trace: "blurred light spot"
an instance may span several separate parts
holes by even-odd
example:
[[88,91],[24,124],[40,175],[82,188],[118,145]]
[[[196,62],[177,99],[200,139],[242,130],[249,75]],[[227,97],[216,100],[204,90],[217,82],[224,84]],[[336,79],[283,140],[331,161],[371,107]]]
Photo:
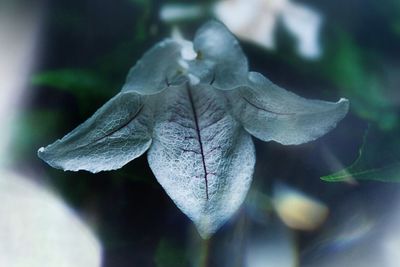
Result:
[[383,243],[383,252],[387,267],[398,267],[400,263],[400,236],[398,235],[393,236],[389,236]]
[[373,229],[374,225],[373,220],[367,217],[362,212],[358,212],[343,219],[343,222],[340,227],[340,231],[332,235],[332,239],[329,244],[330,251],[335,251],[347,248],[359,242],[369,235]]
[[324,146],[323,149],[323,154],[322,154],[325,160],[329,165],[330,169],[331,167],[332,172],[337,172],[335,171],[340,170],[345,173],[349,175],[346,175],[347,178],[342,182],[353,185],[357,185],[359,184],[357,180],[349,173],[347,172],[346,167],[328,148]]
[[275,49],[275,33],[278,22],[282,20],[289,33],[293,35],[297,41],[297,52],[302,56],[309,59],[318,59],[321,55],[321,50],[318,38],[322,20],[320,15],[311,9],[301,4],[292,2],[288,0],[222,0],[216,4],[214,11],[215,15],[235,34],[240,38],[251,41],[268,49]]
[[384,231],[383,225],[376,220],[381,211],[372,209],[366,207],[366,203],[362,201],[356,196],[346,199],[345,205],[336,210],[335,215],[325,229],[320,238],[303,253],[303,258],[306,263],[303,267],[335,267],[340,266],[363,267],[373,267],[377,266],[390,267],[384,264],[384,260],[382,250],[382,239]]
[[265,223],[271,218],[269,218],[271,213],[272,213],[274,208],[272,199],[266,194],[263,193],[257,190],[257,186],[253,186],[255,187],[251,188],[246,199],[245,205],[247,214],[248,214],[253,221],[260,223]]
[[204,13],[204,8],[202,8],[202,6],[195,5],[181,4],[168,4],[163,6],[160,10],[159,16],[161,20],[168,22],[180,21],[181,20],[193,19],[201,17]]
[[249,239],[249,243],[246,248],[245,259],[245,267],[293,267],[298,266],[298,258],[297,251],[293,237],[289,230],[277,220],[271,220],[269,223],[255,229]]
[[393,205],[394,209],[392,212],[391,216],[384,218],[385,223],[386,221],[384,237],[381,243],[382,245],[382,253],[384,256],[384,261],[385,266],[390,267],[398,267],[400,264],[400,211],[398,208],[400,204],[400,189],[397,193],[396,201],[393,201]]
[[[194,49],[193,44],[192,42],[187,40],[183,38],[182,34],[178,28],[176,27],[174,27],[172,31],[172,38],[181,44],[182,47],[181,54],[182,59],[187,60],[194,60],[197,56],[197,54]],[[183,66],[186,70],[188,67],[187,62],[183,63],[187,65]]]
[[17,6],[18,4],[23,5],[18,1],[14,2],[6,1],[8,3],[1,3],[0,12],[0,108],[0,120],[2,124],[0,135],[0,166],[6,162],[12,131],[13,121],[17,113],[18,105],[21,101],[22,93],[27,82],[29,73],[34,59],[35,51],[41,18],[41,10],[40,5],[36,7]]
[[49,191],[40,186],[9,172],[0,171],[0,266],[13,267],[99,267],[101,259],[101,248],[98,241],[90,231],[69,208],[64,205],[61,200]]
[[278,215],[286,225],[294,229],[303,230],[313,230],[320,226],[325,220],[328,214],[328,209],[326,205],[294,189],[282,184],[277,184],[274,188],[273,202]]

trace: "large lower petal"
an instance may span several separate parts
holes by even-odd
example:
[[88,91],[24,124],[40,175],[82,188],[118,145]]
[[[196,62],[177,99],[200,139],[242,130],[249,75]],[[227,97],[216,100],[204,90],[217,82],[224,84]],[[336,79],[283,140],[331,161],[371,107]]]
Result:
[[146,99],[144,97],[132,92],[118,94],[97,111],[94,115],[60,140],[44,148],[39,149],[38,153],[39,157],[53,167],[71,171],[86,170],[95,173],[100,171],[118,169],[130,161],[143,154],[149,147],[151,143],[151,132],[152,116],[151,112],[145,103]]
[[206,238],[216,231],[225,221],[229,219],[242,203],[249,188],[255,162],[254,146],[250,137],[226,110],[226,102],[219,92],[208,86],[191,87],[167,90],[161,97],[164,104],[160,105],[155,122],[153,145],[149,151],[148,156],[149,164],[157,179],[175,203],[188,217],[194,221],[201,236]]
[[235,90],[224,92],[229,100],[231,109],[233,113],[241,122],[246,130],[251,134],[264,141],[275,141],[286,145],[295,144],[299,144],[314,140],[334,128],[339,121],[346,115],[349,105],[348,100],[342,98],[337,103],[317,100],[309,100],[296,95],[277,86],[260,74],[252,71],[249,75],[249,85]]

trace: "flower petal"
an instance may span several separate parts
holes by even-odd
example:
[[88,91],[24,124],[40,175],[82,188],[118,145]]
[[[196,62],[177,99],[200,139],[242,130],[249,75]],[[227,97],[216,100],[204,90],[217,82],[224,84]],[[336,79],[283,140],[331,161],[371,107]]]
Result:
[[156,94],[169,86],[179,85],[184,83],[187,79],[181,74],[185,71],[181,64],[182,60],[181,55],[182,47],[178,42],[168,39],[159,43],[158,43],[147,52],[144,55],[129,72],[125,85],[123,87],[122,92],[131,91],[144,95]]
[[249,86],[238,88],[238,90],[226,91],[225,92],[231,104],[231,108],[236,117],[240,120],[246,130],[251,134],[264,141],[275,141],[286,145],[295,144],[299,144],[311,141],[323,135],[335,127],[338,122],[345,116],[349,107],[348,99],[340,99],[337,103],[317,100],[308,100],[285,90],[279,87],[260,74],[252,71],[249,75]]
[[191,63],[191,69],[194,70],[194,75],[198,74],[200,70],[208,72],[208,77],[203,74],[202,81],[205,83],[213,83],[213,87],[220,89],[230,89],[237,86],[239,84],[243,84],[243,81],[247,80],[248,66],[247,59],[242,50],[238,42],[228,29],[222,24],[214,20],[203,25],[197,32],[194,41],[194,49],[198,54],[198,58]]
[[40,148],[37,155],[53,167],[71,171],[86,170],[95,173],[100,171],[117,169],[141,155],[148,149],[151,143],[151,133],[150,129],[152,120],[151,113],[145,104],[146,98],[135,93],[128,92],[118,94],[97,111],[94,115],[63,138],[44,148]]
[[300,54],[305,57],[311,59],[317,59],[322,53],[320,44],[318,39],[322,20],[320,15],[315,11],[307,7],[297,3],[289,2],[285,8],[282,13],[282,21],[287,28],[297,39],[297,49]]
[[232,216],[242,203],[249,188],[255,163],[254,147],[251,138],[226,110],[226,102],[219,92],[208,86],[201,85],[194,87],[185,87],[165,91],[162,97],[163,104],[158,111],[155,123],[153,144],[148,153],[149,164],[157,179],[178,207],[195,223],[200,234],[203,238],[207,238]]

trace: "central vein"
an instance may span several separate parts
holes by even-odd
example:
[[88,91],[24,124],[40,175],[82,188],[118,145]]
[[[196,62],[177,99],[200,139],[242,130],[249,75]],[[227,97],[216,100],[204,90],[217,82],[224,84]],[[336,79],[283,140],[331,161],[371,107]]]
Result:
[[206,188],[206,197],[207,201],[209,199],[208,188],[208,173],[205,160],[205,156],[203,146],[201,134],[199,125],[198,116],[191,91],[189,86],[187,86],[187,90],[189,99],[191,105],[195,123],[195,128],[197,135],[199,143],[200,148],[200,152],[204,173],[204,177]]

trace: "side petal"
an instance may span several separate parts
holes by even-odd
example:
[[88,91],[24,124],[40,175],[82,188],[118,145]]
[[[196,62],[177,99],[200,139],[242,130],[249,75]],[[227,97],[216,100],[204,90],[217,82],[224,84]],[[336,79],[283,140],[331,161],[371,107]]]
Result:
[[194,222],[201,236],[205,239],[212,234],[235,213],[243,201],[249,188],[255,163],[255,156],[254,147],[250,135],[244,131],[231,115],[226,112],[225,99],[219,95],[219,92],[207,86],[195,86],[166,91],[163,97],[165,105],[161,106],[157,114],[154,132],[154,142],[148,153],[149,164],[158,181],[178,207]]
[[167,39],[159,43],[158,43],[149,50],[144,55],[129,72],[125,84],[122,89],[122,92],[131,91],[144,95],[148,95],[155,94],[170,86],[182,84],[186,81],[185,77],[181,74],[185,71],[181,65],[183,64],[181,57],[182,46],[177,42],[171,39]]
[[92,117],[61,139],[44,148],[40,148],[38,152],[38,156],[50,165],[55,168],[74,171],[85,170],[95,173],[101,171],[117,169],[144,153],[149,147],[151,143],[151,128],[152,116],[151,112],[145,104],[146,98],[131,92],[127,93],[120,93],[109,101],[95,113]]
[[194,71],[193,75],[197,75],[200,71],[203,72],[207,71],[209,75],[206,79],[202,77],[204,83],[213,83],[213,87],[220,89],[230,89],[235,87],[239,84],[243,84],[243,81],[247,80],[248,66],[247,59],[242,50],[237,40],[223,24],[216,21],[212,21],[203,25],[197,32],[194,39],[194,49],[198,54],[197,59],[191,62],[191,67]]
[[247,131],[254,136],[264,141],[275,141],[286,145],[299,144],[311,141],[323,135],[335,127],[338,122],[348,113],[349,103],[347,99],[340,99],[337,103],[317,100],[309,100],[296,95],[281,88],[274,84],[259,73],[251,72],[249,75],[249,86],[230,91],[224,91],[229,100],[233,114],[237,117]]

